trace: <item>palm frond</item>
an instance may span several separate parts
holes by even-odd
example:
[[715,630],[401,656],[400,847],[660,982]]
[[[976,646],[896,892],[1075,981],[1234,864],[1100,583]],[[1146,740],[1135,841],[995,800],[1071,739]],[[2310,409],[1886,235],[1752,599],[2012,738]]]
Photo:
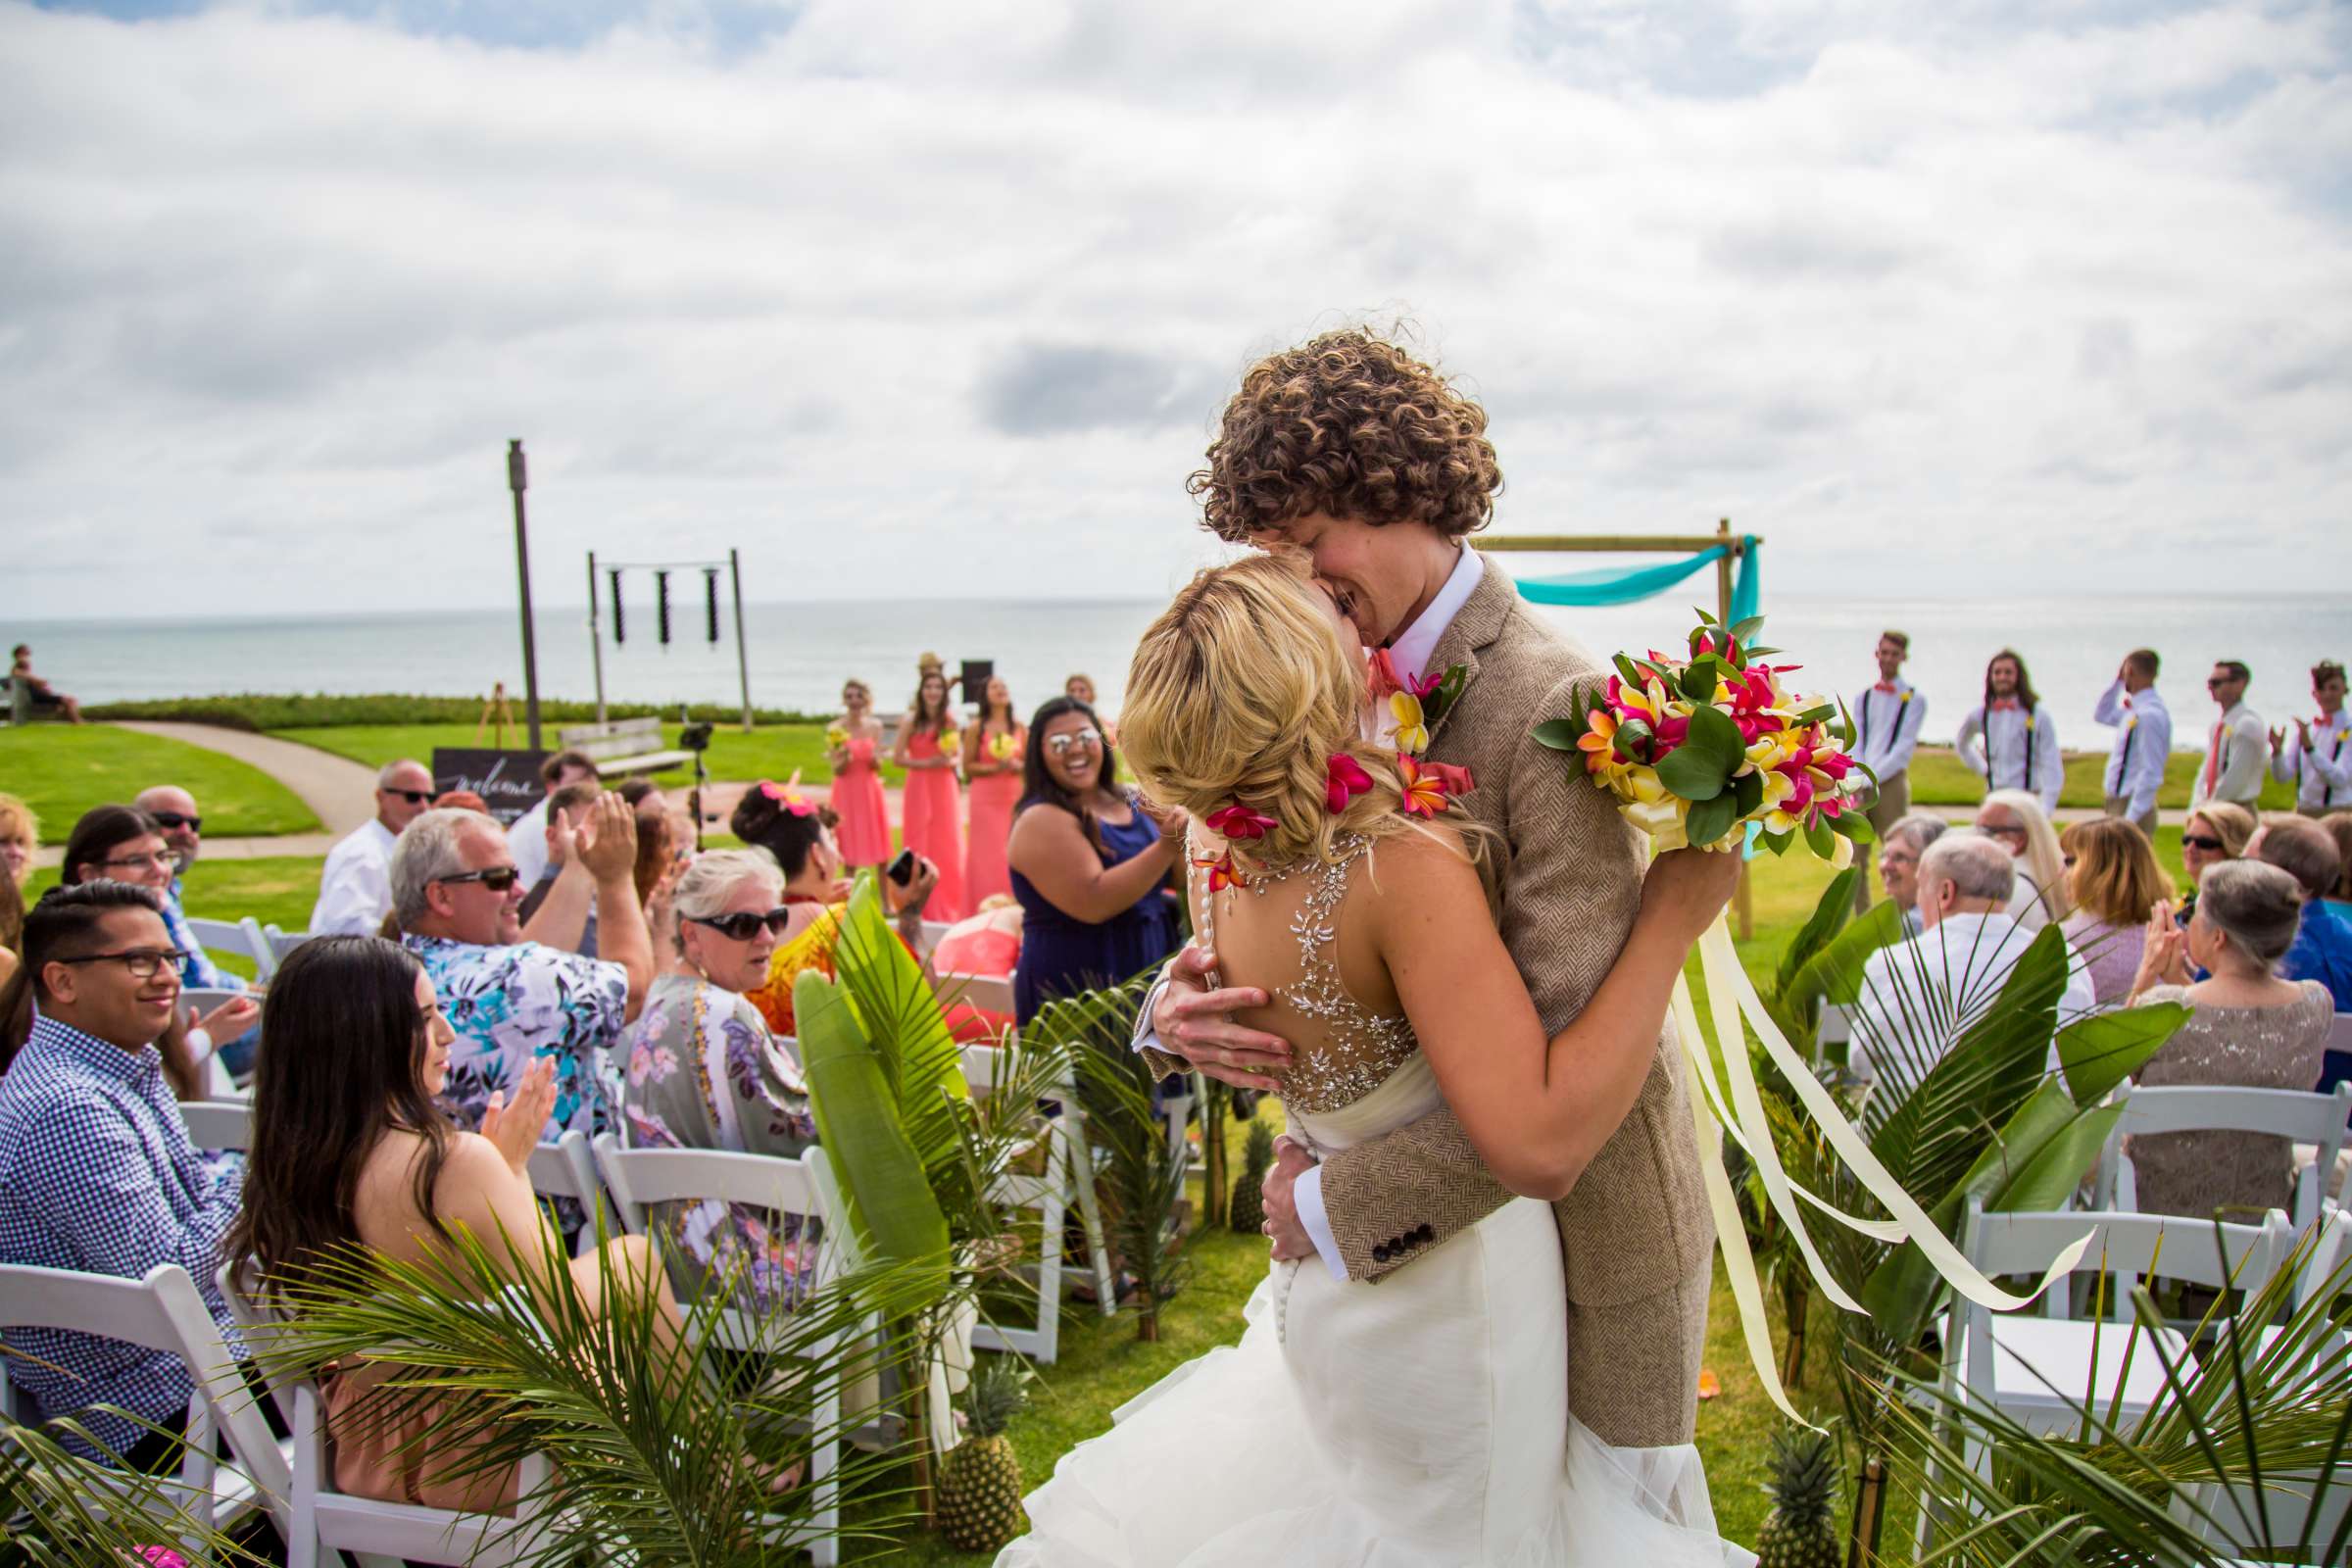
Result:
[[[43,1428],[0,1420],[0,1559],[57,1568],[117,1568],[138,1560],[141,1546],[199,1544],[220,1564],[260,1561],[214,1531],[209,1518],[197,1518],[174,1500],[160,1479],[74,1451],[58,1440],[65,1436],[104,1452],[81,1423],[62,1419]],[[101,1406],[105,1413],[138,1418],[112,1406]]]

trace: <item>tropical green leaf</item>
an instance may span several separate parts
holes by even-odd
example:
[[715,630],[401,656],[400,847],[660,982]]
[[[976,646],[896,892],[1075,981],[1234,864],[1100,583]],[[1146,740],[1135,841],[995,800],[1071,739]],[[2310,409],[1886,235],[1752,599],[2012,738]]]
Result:
[[2191,1014],[2189,1008],[2177,1004],[2160,1004],[2088,1014],[2060,1029],[2056,1042],[2068,1088],[2079,1104],[2093,1104],[2140,1067],[2186,1023]]
[[1708,845],[1716,842],[1729,833],[1737,817],[1736,802],[1732,794],[1720,792],[1711,798],[1693,803],[1687,815],[1686,830],[1690,842],[1694,845]]
[[1705,654],[1690,662],[1683,672],[1679,683],[1682,696],[1694,703],[1711,704],[1718,686],[1725,679],[1728,666],[1718,655]]
[[1806,844],[1816,857],[1826,861],[1834,858],[1836,852],[1836,835],[1831,827],[1818,819],[1805,825],[1802,830]]
[[821,1145],[840,1182],[853,1226],[868,1257],[895,1262],[921,1262],[945,1270],[952,1246],[948,1223],[919,1155],[910,1141],[881,1056],[869,1041],[842,985],[813,970],[803,970],[793,989],[800,1049]]
[[1632,660],[1622,653],[1612,655],[1612,662],[1625,685],[1635,691],[1642,691],[1645,685],[1644,677]]
[[1742,644],[1746,644],[1760,633],[1765,623],[1765,616],[1757,615],[1741,619],[1730,628],[1732,638]]
[[1861,873],[1859,867],[1849,867],[1834,876],[1806,922],[1783,953],[1775,984],[1776,993],[1786,993],[1791,988],[1799,971],[1812,960],[1852,918],[1853,883]]
[[1726,769],[1700,751],[1686,744],[1671,752],[1655,764],[1660,783],[1681,799],[1695,802],[1710,801],[1723,794],[1727,784]]
[[1804,724],[1809,724],[1826,721],[1836,715],[1837,710],[1834,705],[1825,704],[1809,709],[1797,715],[1797,722]]
[[1554,751],[1575,752],[1587,727],[1569,718],[1560,718],[1545,721],[1536,726],[1531,733],[1537,743]]
[[1848,809],[1831,821],[1833,830],[1846,837],[1856,845],[1865,845],[1875,841],[1877,836],[1867,817],[1861,811]]
[[[1850,920],[1822,951],[1806,960],[1782,993],[1800,1007],[1818,1000],[1850,1006],[1857,1001],[1862,968],[1870,954],[1903,939],[1902,911],[1890,901],[1881,901]],[[1765,842],[1779,854],[1786,850],[1789,836],[1766,834]]]
[[1754,771],[1738,775],[1731,781],[1736,813],[1742,818],[1750,816],[1761,807],[1764,788],[1762,773]]

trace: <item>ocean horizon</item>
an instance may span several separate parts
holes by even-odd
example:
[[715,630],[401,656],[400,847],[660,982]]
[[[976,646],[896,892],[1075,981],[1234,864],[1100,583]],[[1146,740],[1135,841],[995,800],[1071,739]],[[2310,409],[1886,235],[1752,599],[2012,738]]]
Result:
[[[1870,658],[1879,631],[1891,625],[1912,635],[1913,658],[1906,672],[1930,702],[1925,738],[1946,742],[1979,697],[1984,662],[2003,647],[2019,650],[2067,749],[2104,749],[2111,733],[2092,722],[2093,707],[2126,651],[2151,645],[2165,660],[2159,688],[2175,714],[2177,747],[2195,750],[2215,715],[2202,685],[2213,660],[2239,658],[2255,671],[2248,702],[2276,723],[2311,710],[2308,666],[2352,653],[2352,616],[2342,596],[2034,596],[1987,602],[1794,595],[1767,598],[1768,642],[1804,665],[1794,684],[1849,697],[1876,676]],[[350,695],[382,692],[486,697],[495,681],[522,697],[519,614],[512,608],[266,616],[181,615],[93,621],[8,616],[8,641],[33,644],[37,670],[85,704],[245,693]],[[832,712],[844,678],[864,678],[887,710],[910,696],[918,654],[993,660],[1025,710],[1057,692],[1070,672],[1090,674],[1107,710],[1116,711],[1132,648],[1166,600],[1140,598],[768,602],[744,606],[752,698],[756,707]],[[658,643],[651,599],[626,606],[625,642],[615,647],[607,605],[602,645],[605,695],[613,702],[735,702],[739,690],[731,610],[722,600],[719,643],[708,643],[704,601],[682,594],[673,600],[670,645]],[[1690,620],[1688,593],[1603,610],[1528,607],[1595,652],[1680,647]],[[537,607],[537,661],[542,697],[588,701],[596,695],[584,604]]]

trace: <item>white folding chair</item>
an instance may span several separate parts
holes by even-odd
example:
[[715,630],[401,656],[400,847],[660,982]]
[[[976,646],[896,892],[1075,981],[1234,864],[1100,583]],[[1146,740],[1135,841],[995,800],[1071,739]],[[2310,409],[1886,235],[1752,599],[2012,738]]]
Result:
[[[288,1461],[255,1403],[218,1326],[186,1271],[177,1264],[159,1264],[139,1280],[20,1265],[0,1265],[0,1329],[40,1328],[92,1334],[178,1355],[188,1365],[193,1383],[179,1474],[160,1489],[172,1506],[218,1530],[233,1526],[256,1508],[266,1511],[288,1542],[296,1538]],[[26,1410],[5,1376],[7,1357],[0,1357],[0,1409],[21,1422],[72,1412]],[[225,1436],[233,1468],[220,1467],[214,1451],[214,1433]],[[188,1555],[202,1553],[202,1541],[182,1541]]]
[[1009,1016],[1017,1011],[1011,978],[1003,976],[957,973],[951,972],[937,975],[937,995],[944,1000],[963,1003],[975,1008]]
[[259,983],[267,983],[276,971],[278,956],[257,920],[250,916],[233,921],[189,916],[186,921],[198,942],[207,950],[232,954],[249,958],[255,964]]
[[1828,1048],[1834,1045],[1845,1048],[1838,1054],[1843,1057],[1850,1049],[1852,1030],[1852,1012],[1846,1005],[1826,1002],[1821,1008],[1812,1058],[1813,1065],[1819,1069],[1830,1059]]
[[[543,1199],[567,1199],[579,1204],[585,1219],[575,1239],[574,1256],[586,1256],[598,1246],[598,1213],[612,1214],[587,1135],[578,1129],[568,1129],[554,1144],[542,1143],[533,1148],[528,1160],[528,1177],[534,1194]],[[608,1223],[607,1234],[618,1234],[620,1227],[615,1223]]]
[[272,923],[265,927],[265,936],[271,951],[274,962],[280,963],[299,946],[311,939],[312,933],[305,931],[288,933]]
[[[237,1083],[220,1058],[219,1049],[226,1041],[215,1040],[215,1048],[202,1064],[205,1077],[205,1092],[210,1099],[226,1101],[244,1098],[248,1091]],[[183,1019],[191,1007],[202,1015],[245,994],[225,989],[183,987],[176,1007]]]
[[192,1147],[202,1151],[244,1151],[250,1149],[252,1108],[248,1100],[181,1102],[178,1107],[186,1125]]
[[[345,1494],[335,1487],[322,1395],[314,1379],[300,1378],[270,1390],[292,1425],[289,1525],[286,1529],[288,1568],[319,1568],[327,1551],[346,1551],[366,1568],[398,1568],[402,1558],[428,1564],[506,1568],[528,1555],[539,1534],[539,1498],[551,1475],[543,1457],[524,1458],[517,1477],[518,1507],[514,1518],[386,1501]],[[244,1327],[265,1332],[282,1320],[277,1311],[259,1297],[249,1259],[222,1262],[218,1279],[232,1313]]]
[[2348,1117],[2352,1119],[2352,1083],[2344,1083],[2328,1094],[2212,1085],[2132,1088],[2100,1157],[2095,1201],[2103,1208],[2129,1212],[2137,1210],[2135,1171],[2123,1144],[2126,1137],[2212,1130],[2270,1134],[2316,1148],[2314,1163],[2300,1171],[2289,1218],[2299,1231],[2318,1221],[2328,1173],[2345,1142]]
[[919,959],[928,958],[953,927],[953,922],[925,920],[921,922],[915,949],[915,956]]
[[[625,1230],[636,1235],[648,1234],[650,1205],[670,1201],[715,1201],[744,1204],[778,1215],[797,1215],[821,1227],[826,1243],[818,1248],[816,1284],[832,1277],[833,1261],[845,1256],[849,1223],[832,1219],[830,1175],[823,1151],[813,1148],[795,1158],[709,1150],[623,1150],[610,1132],[593,1141],[595,1166]],[[832,1568],[839,1560],[839,1496],[835,1476],[839,1466],[841,1407],[839,1384],[829,1379],[818,1396],[809,1481],[819,1502],[812,1530],[801,1540],[817,1568]],[[759,1319],[730,1304],[716,1313],[718,1340],[730,1349],[755,1353],[770,1348]],[[833,1336],[812,1348],[819,1356],[835,1360],[854,1352],[878,1324],[858,1336]]]
[[[1015,1351],[1046,1365],[1055,1361],[1061,1305],[1063,1234],[1068,1207],[1074,1199],[1079,1209],[1100,1302],[1106,1313],[1115,1308],[1112,1273],[1102,1228],[1090,1152],[1085,1145],[1083,1112],[1067,1072],[1053,1087],[1060,1113],[1040,1116],[1039,1137],[1029,1146],[1042,1152],[1046,1165],[1042,1175],[1011,1174],[1000,1179],[988,1196],[993,1202],[1038,1212],[1040,1225],[1036,1320],[1033,1328],[1003,1327],[983,1321],[973,1329],[974,1348]],[[967,1085],[976,1099],[985,1099],[998,1089],[1018,1047],[968,1046],[962,1049],[961,1063]]]

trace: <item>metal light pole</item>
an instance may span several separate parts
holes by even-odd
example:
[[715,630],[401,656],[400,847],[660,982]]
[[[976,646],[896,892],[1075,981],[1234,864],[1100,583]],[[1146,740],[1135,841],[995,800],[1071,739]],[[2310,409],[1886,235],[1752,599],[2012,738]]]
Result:
[[508,473],[514,500],[515,539],[518,568],[528,745],[533,752],[541,749],[541,722],[535,664],[535,640],[528,557],[524,495],[527,485],[526,466],[521,439],[511,439],[508,457]]
[[733,617],[738,656],[743,729],[746,734],[754,731],[754,714],[748,677],[748,652],[744,638],[743,605],[741,593],[739,549],[729,548],[729,565],[733,606]]
[[601,630],[599,609],[599,586],[595,552],[587,552],[588,604],[588,629],[590,634],[596,700],[596,720],[600,725],[607,722],[607,709],[601,660]]

